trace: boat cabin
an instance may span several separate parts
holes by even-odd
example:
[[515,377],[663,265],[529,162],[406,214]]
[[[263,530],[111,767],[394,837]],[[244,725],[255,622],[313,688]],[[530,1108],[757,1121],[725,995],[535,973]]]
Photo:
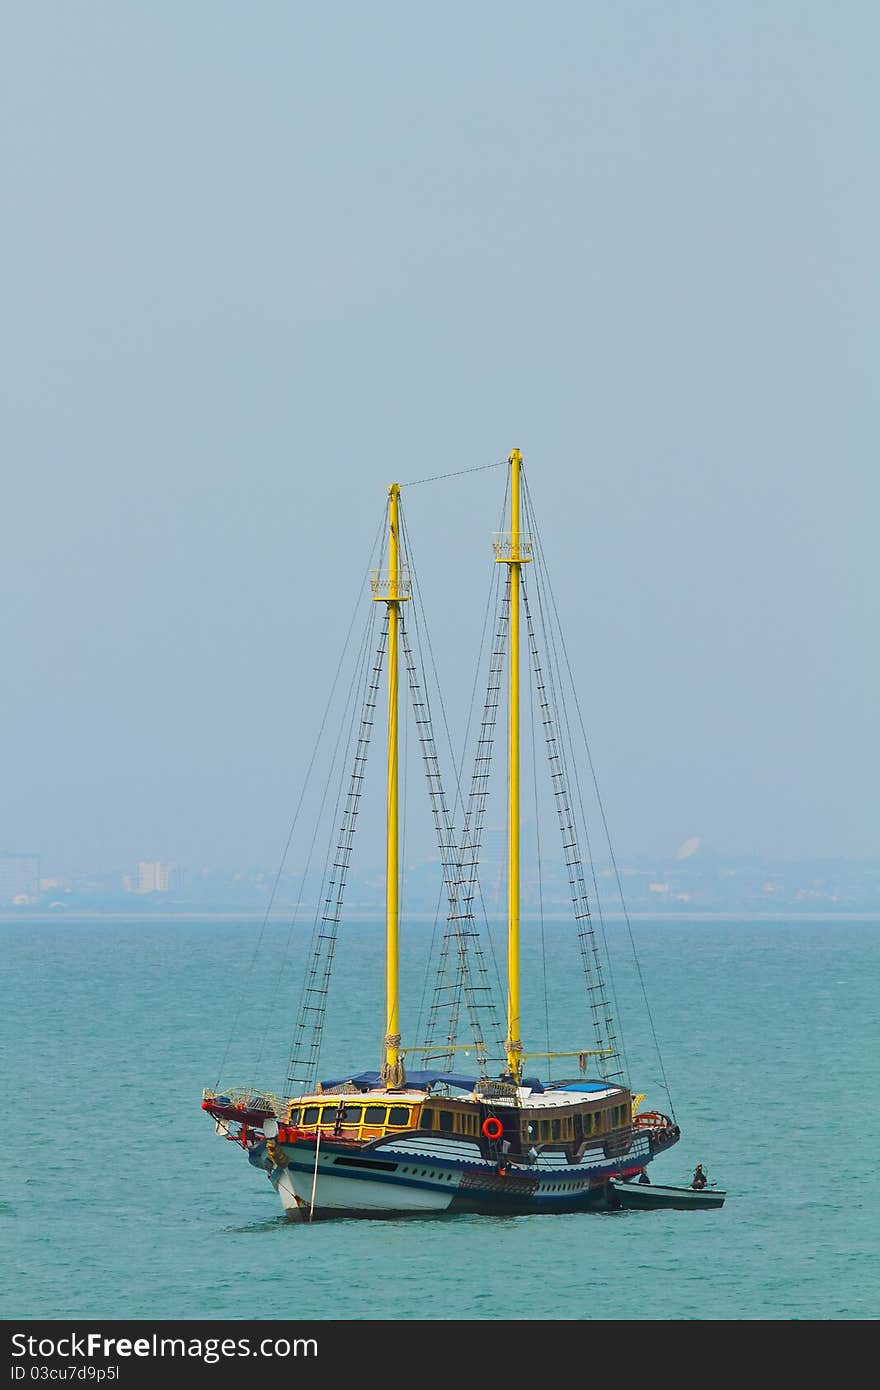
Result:
[[289,1103],[285,1122],[292,1127],[307,1131],[320,1131],[351,1139],[368,1140],[403,1131],[419,1128],[423,1094],[365,1095],[360,1093],[329,1096],[325,1093],[311,1097],[303,1097]]
[[480,1096],[456,1097],[425,1094],[420,1092],[324,1093],[299,1098],[288,1103],[285,1120],[293,1128],[359,1141],[369,1141],[409,1130],[481,1140],[486,1117],[494,1115],[502,1125],[501,1140],[506,1141],[514,1155],[545,1147],[571,1149],[595,1143],[604,1144],[612,1134],[623,1139],[632,1125],[632,1098],[630,1092],[620,1087],[597,1087],[589,1097],[572,1092],[550,1090],[518,1099],[490,1100]]

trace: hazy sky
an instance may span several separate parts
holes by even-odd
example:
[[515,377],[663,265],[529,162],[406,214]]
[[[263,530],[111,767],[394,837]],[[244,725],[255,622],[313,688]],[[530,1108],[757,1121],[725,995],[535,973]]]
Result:
[[[668,853],[693,834],[722,853],[878,854],[877,476],[879,7],[872,0],[503,4],[90,3],[30,3],[5,8],[2,51],[2,630],[0,850],[39,851],[45,872],[162,856],[192,866],[275,863],[389,483],[491,462],[521,446],[547,543],[610,820],[621,854]],[[453,707],[468,689],[503,482],[501,470],[415,489],[405,497],[441,670]]]

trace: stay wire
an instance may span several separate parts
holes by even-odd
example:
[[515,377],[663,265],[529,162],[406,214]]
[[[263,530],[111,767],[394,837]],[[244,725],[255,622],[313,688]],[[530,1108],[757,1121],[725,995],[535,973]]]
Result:
[[[624,1033],[608,945],[606,928],[588,825],[580,783],[580,776],[572,738],[560,664],[552,622],[545,563],[539,540],[536,540],[536,552],[541,562],[537,567],[537,593],[541,628],[545,636],[548,682],[558,740],[559,755],[567,790],[567,801],[573,832],[578,840],[583,839],[589,863],[595,897],[594,906],[599,925],[599,934],[597,939],[593,911],[589,906],[580,853],[577,861],[583,898],[587,909],[594,962],[598,970],[596,983],[603,986],[602,1001],[606,1012],[604,1020],[609,1033],[613,1022],[620,1040],[620,1047],[613,1050],[622,1060],[625,1072],[629,1070]],[[526,509],[533,529],[537,537],[537,523],[527,500]],[[599,942],[604,952],[604,962],[598,950]],[[607,984],[602,976],[603,969],[607,977]]]
[[[406,848],[408,781],[409,770],[408,759],[410,723],[410,702],[404,701],[403,718],[401,722],[403,726],[403,756],[401,761],[400,778],[403,790],[402,803],[402,814],[400,820],[400,846],[398,868],[398,877],[399,923],[404,923],[406,912],[406,886],[408,881],[406,873]],[[401,639],[406,641],[403,615],[399,608],[398,619]]]
[[[400,507],[400,540],[406,547],[406,557],[413,583],[413,596],[417,599],[417,603],[413,603],[413,619],[416,630],[416,643],[421,665],[426,677],[427,671],[421,646],[421,628],[424,627],[425,641],[431,661],[431,669],[438,700],[447,743],[449,747],[449,756],[455,782],[456,794],[452,809],[449,813],[449,830],[452,831],[456,813],[460,809],[464,814],[464,797],[462,789],[462,778],[468,733],[470,733],[470,721],[473,716],[474,700],[477,693],[477,683],[480,678],[480,666],[484,650],[489,614],[494,607],[492,600],[497,574],[492,575],[492,584],[489,584],[489,592],[482,622],[482,629],[480,641],[480,650],[474,672],[474,680],[471,686],[470,706],[468,706],[466,733],[464,737],[464,746],[461,758],[457,761],[449,728],[449,723],[437,665],[431,640],[431,632],[424,609],[424,601],[421,595],[421,588],[409,543],[409,537],[403,517],[403,507]],[[437,932],[442,903],[446,885],[442,884],[438,896],[437,910],[435,910],[434,925],[431,936],[430,959],[434,956],[434,950],[437,943]],[[425,997],[428,985],[428,974],[426,973],[418,1012],[418,1034],[421,1030],[421,1019],[423,1019]],[[495,979],[500,991],[500,976],[494,946],[489,937],[489,953],[492,957],[492,964],[495,968]],[[427,681],[425,681],[425,698],[427,698]],[[459,872],[462,867],[459,862],[456,867]],[[450,904],[450,911],[456,905]],[[497,1019],[494,1026],[499,1027]]]
[[[269,900],[235,1011],[230,1031],[219,1069],[216,1085],[218,1088],[247,994],[257,957],[260,951],[292,840],[307,791],[321,741],[327,722],[351,637],[362,595],[362,580],[358,587],[358,596],[352,614],[313,749],[279,866],[275,876]],[[370,548],[369,555],[371,562],[381,533],[381,521]]]
[[[478,873],[476,883],[485,932],[495,972],[500,997],[504,999],[504,993],[495,945],[489,926],[489,918],[484,898],[481,880]],[[493,561],[493,569],[499,571],[497,583],[494,589],[495,599],[493,606],[494,619],[493,624],[493,639],[504,604],[504,592],[503,575],[499,572],[505,568]],[[510,479],[508,474],[506,478],[498,531],[501,532],[507,507]],[[463,772],[466,744],[462,751],[461,765]],[[493,592],[493,587],[490,583],[490,600]],[[470,719],[467,727],[469,734]]]
[[[422,603],[421,591],[409,541],[403,506],[401,505],[399,511],[400,539],[402,554],[410,573],[413,593],[413,620],[416,637],[416,644],[421,659],[420,630],[418,616],[418,608]],[[439,890],[428,954],[429,965],[433,958],[442,903],[446,888],[446,884],[442,877]],[[422,984],[422,992],[416,1018],[416,1037],[421,1037],[421,1025],[430,970],[426,970]],[[411,690],[410,699],[414,698]]]
[[[454,775],[456,795],[452,813],[453,820],[457,810],[466,811],[462,786],[462,778],[475,700],[490,614],[494,613],[500,578],[497,566],[493,565],[493,577],[490,583],[484,614],[478,655],[471,692],[463,746],[460,758],[456,760],[428,624],[424,623],[426,640]],[[486,928],[486,934],[498,988],[501,993],[501,979],[494,943],[488,928],[488,919],[482,895],[482,888],[478,878],[477,887]],[[418,606],[424,609],[421,588],[409,548],[407,535],[407,560],[411,571],[414,594],[418,594]],[[441,885],[428,958],[433,958],[445,885]],[[418,1015],[418,1024],[420,1032],[428,984],[428,971],[426,973]],[[414,614],[418,645],[421,646],[420,627],[417,607]],[[504,499],[502,503],[502,522],[507,498],[508,482],[505,487]],[[405,524],[401,507],[401,539],[405,534]],[[482,471],[477,469],[462,472]],[[501,466],[497,464],[483,467]]]
[[[315,824],[304,868],[300,880],[298,895],[290,920],[285,948],[275,981],[261,1041],[256,1066],[260,1065],[270,1029],[273,1024],[274,1009],[290,954],[294,931],[297,923],[330,788],[337,766],[345,723],[345,712],[350,708],[356,710],[355,696],[363,681],[365,669],[371,647],[370,639],[375,627],[375,614],[371,611],[366,621],[357,651],[353,671],[343,709],[327,776],[315,820]],[[313,926],[306,961],[311,957],[316,943],[317,921]],[[344,759],[340,771],[340,788],[344,777]],[[335,823],[330,832],[331,845],[335,829]],[[306,965],[304,979],[309,975]]]
[[400,484],[401,487],[412,487],[428,483],[488,470],[507,465],[508,460],[504,459],[491,464],[483,465],[471,468],[458,470],[442,474],[424,478]]
[[[325,922],[324,909],[328,903],[338,912],[335,922],[337,934],[341,925],[342,900],[340,894],[340,879],[335,862],[331,865],[331,856],[338,848],[341,835],[341,809],[346,801],[351,779],[350,774],[354,751],[358,746],[364,706],[370,683],[370,651],[373,644],[367,639],[357,685],[361,700],[352,700],[349,730],[345,745],[345,755],[340,762],[336,798],[331,821],[323,870],[320,894],[316,907],[313,940],[315,950]],[[314,1085],[319,1067],[326,1007],[326,994],[325,1003],[319,1017],[313,1025],[308,1065],[312,1073],[308,1086]],[[373,658],[379,668],[383,661],[388,622],[387,609],[380,633],[379,646]],[[300,1017],[304,1019],[306,999],[309,993],[308,975],[305,977],[300,1007]],[[366,627],[368,636],[374,633],[378,620],[374,609]],[[328,976],[336,941],[331,946],[330,965],[325,957],[323,963],[326,979]],[[333,886],[338,891],[335,905],[328,895]],[[291,1053],[290,1070],[292,1075],[294,1061]]]
[[[328,831],[328,847],[316,907],[316,913],[305,958],[294,1038],[288,1061],[292,1068],[296,1046],[304,1042],[305,1024],[304,1005],[309,994],[312,965],[316,957],[320,928],[320,908],[326,884],[329,857],[335,838],[338,809],[341,799],[346,761],[345,753],[337,775],[336,769],[343,745],[343,736],[351,710],[351,724],[345,745],[346,755],[350,745],[358,707],[357,694],[366,684],[368,663],[376,624],[375,605],[370,604],[358,646],[347,693],[341,709],[336,737],[320,802],[315,818],[314,827],[294,909],[290,922],[285,950],[276,980],[273,1001],[277,998],[289,957],[293,935],[306,887],[330,789],[335,777],[339,777],[335,810]],[[370,566],[379,545],[380,555],[377,563],[381,566],[381,535],[384,530],[388,512],[388,502],[374,538],[370,556]],[[261,1059],[271,1021],[271,1012],[267,1018],[260,1049]],[[361,584],[352,622],[356,616],[363,592]]]
[[[675,1121],[675,1111],[641,966],[636,947],[630,919],[623,891],[621,878],[614,851],[606,815],[584,722],[581,706],[566,646],[563,637],[562,648],[592,779],[597,802],[599,808],[632,951],[655,1047],[664,1087],[670,1105],[671,1117]],[[559,619],[552,588],[550,592],[558,625]],[[544,569],[549,583],[549,573],[545,560]],[[529,497],[530,511],[534,514]]]
[[[558,728],[563,767],[570,794],[570,811],[575,832],[582,831],[591,871],[599,929],[598,939],[604,952],[604,964],[596,948],[593,953],[596,965],[605,970],[608,982],[601,981],[605,990],[610,991],[610,1002],[603,993],[606,1012],[605,1024],[615,1023],[620,1044],[614,1051],[622,1062],[625,1075],[629,1073],[624,1027],[619,1003],[596,873],[578,767],[564,692],[564,685],[552,617],[555,612],[560,644],[564,647],[564,637],[549,578],[549,573],[531,498],[526,496],[526,508],[540,561],[538,568],[538,599],[542,625],[547,643],[549,681],[554,707],[554,716]],[[592,940],[597,939],[590,911]],[[606,1017],[609,1007],[612,1011],[612,1018]]]
[[[534,652],[529,667],[530,722],[531,726],[531,753],[535,815],[535,826],[540,933],[542,960],[546,1039],[546,1048],[549,1055],[551,1050],[550,1033],[549,992],[547,973],[547,959],[544,912],[541,843],[540,828],[540,814],[538,801],[537,750],[534,713],[535,693]],[[552,1063],[548,1056],[548,1081]]]

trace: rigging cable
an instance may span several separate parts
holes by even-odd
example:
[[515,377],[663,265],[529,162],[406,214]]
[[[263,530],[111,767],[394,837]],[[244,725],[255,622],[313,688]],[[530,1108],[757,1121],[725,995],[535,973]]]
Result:
[[409,488],[423,484],[471,474],[507,465],[510,460],[504,459],[494,463],[432,476],[400,484],[400,486]]
[[[398,722],[402,724],[403,742],[400,775],[400,782],[402,786],[402,806],[399,820],[400,832],[400,846],[398,860],[398,931],[405,919],[406,913],[405,893],[408,881],[406,873],[406,846],[408,783],[409,768],[408,759],[410,722],[406,703],[404,700],[403,719]],[[405,640],[405,624],[403,618],[402,605],[398,606],[398,634],[401,646]],[[384,1059],[384,1044],[383,1046],[378,1069],[381,1075]]]
[[[466,745],[479,677],[479,667],[482,659],[489,616],[493,608],[493,590],[491,585],[484,614],[477,664],[472,687],[466,727],[465,744]],[[461,782],[465,753],[464,748],[460,760],[456,760],[452,748],[452,741],[441,695],[441,709],[447,740],[450,750],[456,787],[455,808],[465,813],[464,799]],[[428,961],[433,959],[441,906],[445,885],[441,885],[435,917]],[[448,941],[449,925],[447,921],[442,938],[444,943],[437,969],[441,975],[445,970],[444,962],[448,951]],[[418,1032],[420,1033],[430,972],[426,972],[418,1015]],[[426,634],[435,680],[439,690],[439,679],[429,633],[426,626]],[[498,985],[500,991],[500,975],[490,939],[490,947]],[[433,1029],[430,1021],[426,1026],[430,1035]],[[460,874],[462,865],[459,861],[457,868]],[[460,850],[456,848],[456,854],[460,857]],[[432,1005],[431,1013],[435,1012]]]
[[[547,674],[545,679],[528,599],[524,593],[527,626],[536,682],[539,690],[550,771],[551,787],[562,837],[564,860],[578,932],[578,942],[599,1049],[610,1048],[610,1055],[620,1061],[617,1048],[613,1046],[616,1039],[614,1018],[608,996],[585,879],[579,844],[580,831],[573,802],[570,766],[574,760],[565,741],[565,728],[559,712],[561,700],[554,675],[552,641],[547,629],[539,582],[537,586],[539,613],[547,647]],[[608,1063],[604,1062],[602,1075],[608,1077]],[[608,972],[613,991],[613,978],[608,965]],[[587,834],[587,850],[591,853]],[[615,1012],[619,1012],[614,998]]]
[[[671,1117],[675,1121],[675,1110],[641,967],[635,944],[631,923],[622,887],[622,882],[615,855],[584,721],[579,698],[564,638],[553,592],[550,586],[549,571],[545,561],[543,566],[547,579],[548,589],[560,631],[562,649],[591,775],[611,860],[633,956],[657,1055],[664,1087],[670,1105]],[[534,512],[526,483],[525,490],[530,513],[534,524]],[[535,523],[534,528],[543,557],[543,546]]]
[[[292,1087],[298,1066],[303,1065],[303,1085],[312,1088],[316,1083],[323,1039],[328,990],[349,870],[370,744],[388,633],[388,611],[386,609],[372,668],[364,663],[364,684],[358,720],[357,707],[353,705],[347,751],[354,754],[343,806],[343,782],[341,777],[334,811],[335,837],[329,838],[316,916],[316,945],[303,989],[298,1029],[291,1053],[288,1080]],[[306,1015],[316,1015],[312,1021],[309,1054],[300,1056],[308,1021]],[[315,997],[318,1002],[306,1002]]]
[[[619,1004],[604,914],[599,889],[580,779],[579,762],[575,752],[568,709],[564,696],[565,685],[556,640],[557,630],[560,644],[565,647],[564,635],[549,576],[549,569],[545,560],[536,518],[529,498],[530,513],[543,563],[542,585],[539,591],[539,605],[544,602],[549,617],[545,621],[551,656],[551,681],[558,682],[558,697],[562,712],[560,731],[573,771],[573,783],[590,864],[601,938],[615,1019],[620,1041],[620,1053],[628,1080],[629,1068],[622,1014]],[[594,943],[594,957],[601,976],[601,964],[599,954]],[[576,698],[577,694],[570,674],[569,682]],[[553,613],[556,620],[555,630],[552,620]]]
[[[460,760],[455,758],[429,627],[425,622],[425,635],[456,784],[455,810],[460,808],[467,819],[462,783],[463,769],[490,614],[494,611],[501,577],[494,564],[484,614],[478,656],[475,666],[464,739]],[[437,984],[435,988],[435,1000],[431,1007],[426,1028],[426,1044],[442,1056],[441,1045],[432,1046],[433,1033],[438,1021],[437,1016],[440,1005],[437,995],[438,988],[452,988],[441,984],[442,977],[446,974],[448,953],[454,931],[451,926],[451,919],[447,916],[437,968]],[[488,921],[480,883],[478,878],[476,884],[486,926],[486,934],[499,994],[501,994],[501,980],[494,943],[488,929]],[[408,554],[413,581],[414,592],[419,594],[419,606],[414,605],[414,615],[418,647],[421,655],[421,628],[418,617],[418,607],[423,605],[420,586],[415,568]],[[440,888],[429,953],[429,960],[433,959],[445,883]],[[425,1000],[430,974],[429,970],[425,976],[418,1015],[418,1033],[425,1011]],[[486,972],[479,943],[479,934],[474,932],[478,968],[485,977]],[[452,1017],[457,1014],[455,1001],[451,999],[446,1006],[450,1011],[450,1029],[453,1028]],[[457,885],[460,889],[464,884],[461,874],[463,862],[457,864],[459,880]],[[493,1026],[499,1037],[501,1030],[497,1017],[493,1017]],[[502,522],[506,504],[508,480],[502,505]],[[465,851],[463,846],[458,852],[460,862]],[[490,996],[490,1007],[494,1016],[494,1005]],[[404,524],[401,515],[401,530],[403,536]],[[472,908],[469,915],[474,926]],[[451,912],[455,912],[454,904],[450,903]],[[427,670],[422,656],[422,668]]]
[[[364,670],[365,680],[358,724],[358,707],[353,705],[347,748],[354,753],[342,812],[344,778],[340,779],[333,821],[338,827],[335,846],[336,858],[329,859],[334,847],[334,836],[329,839],[320,897],[316,912],[312,959],[303,987],[297,1031],[291,1051],[288,1084],[292,1087],[297,1079],[310,1088],[314,1084],[319,1063],[328,992],[365,773],[374,716],[388,635],[388,614],[386,609],[371,674],[367,677],[368,665]],[[309,1014],[314,1014],[307,1056],[302,1055]],[[305,1075],[297,1078],[296,1071],[301,1067]],[[313,996],[318,1000],[318,1004],[306,1002]]]
[[[574,872],[579,884],[578,894],[584,905],[585,931],[578,931],[584,968],[589,975],[590,967],[585,951],[590,948],[597,986],[590,988],[591,996],[599,992],[605,1011],[605,1022],[612,1053],[628,1074],[628,1065],[622,1019],[610,957],[606,929],[580,784],[578,762],[574,749],[554,628],[551,618],[549,574],[541,545],[534,510],[526,503],[541,563],[537,575],[538,604],[547,647],[549,683],[554,713],[556,754],[563,778],[564,804],[557,799],[557,809],[566,811],[570,824],[570,831],[576,853],[572,861],[567,852],[567,864],[571,886],[575,890]],[[598,940],[589,904],[580,853],[577,848],[578,824],[582,827],[596,898],[596,909],[599,921]],[[600,941],[604,952],[604,965],[599,949]],[[613,1046],[619,1035],[620,1047]],[[580,809],[580,823],[575,812]],[[594,1010],[594,1017],[598,1023],[598,1013]]]
[[[300,881],[298,895],[290,920],[287,938],[273,989],[269,1006],[265,1011],[266,1020],[255,1067],[259,1067],[270,1029],[274,1026],[273,1013],[289,958],[293,936],[306,887],[316,844],[329,791],[335,775],[346,724],[345,711],[352,709],[351,724],[345,746],[349,746],[356,708],[354,697],[362,682],[371,644],[370,639],[375,623],[375,614],[371,611],[358,645],[352,674],[340,721],[325,783],[315,820],[311,841]],[[312,930],[306,957],[310,958],[317,947],[317,919]],[[341,779],[333,819],[335,821],[341,796]],[[326,857],[322,877],[322,888],[327,870]]]
[[[548,979],[543,893],[542,862],[540,828],[540,815],[538,801],[537,760],[537,748],[535,736],[534,701],[534,671],[530,662],[529,669],[530,721],[531,729],[531,753],[535,815],[535,827],[539,910],[546,1040],[547,1053],[551,1053]],[[552,1064],[548,1055],[548,1082]]]
[[[418,601],[412,608],[419,662],[417,670],[405,630],[403,640],[414,717],[418,728],[443,871],[431,945],[432,956],[444,888],[448,897],[447,931],[444,935],[439,970],[441,976],[445,974],[450,940],[454,934],[458,953],[458,984],[443,987],[456,990],[448,1004],[450,1015],[447,1046],[454,1048],[461,1003],[463,999],[473,1035],[473,1042],[483,1068],[486,1050],[479,1010],[488,1009],[491,1025],[497,1034],[500,1030],[485,962],[477,933],[462,930],[462,923],[474,925],[472,911],[461,911],[460,890],[463,885],[454,829],[443,786],[434,736],[422,635],[423,626],[432,664],[436,693],[439,702],[457,786],[456,805],[462,802],[460,780],[456,768],[448,722],[428,625],[418,614],[423,605],[403,519],[401,514],[401,537]],[[468,939],[472,940],[473,965],[479,981],[474,985],[468,966]],[[427,977],[426,973],[419,1013],[420,1027]],[[482,1005],[474,996],[477,992],[490,996]]]
[[[498,956],[489,926],[489,916],[487,911],[480,877],[477,872],[475,883],[477,896],[479,900],[483,923],[495,972],[499,998],[505,998],[501,980],[501,973],[498,962]],[[507,506],[510,483],[509,471],[505,477],[505,486],[502,500],[498,531],[503,528],[504,518]],[[464,744],[461,757],[461,771],[463,772],[467,738],[470,734],[470,710]],[[499,572],[496,589],[496,606],[502,589],[503,573]],[[492,567],[494,571],[503,571],[505,567],[497,565],[493,560]],[[490,582],[490,600],[493,587]],[[478,667],[475,673],[475,682],[478,675]],[[503,1042],[500,1049],[504,1055]],[[504,601],[502,596],[501,603],[502,608]],[[499,1026],[499,1035],[503,1036]],[[508,463],[509,459],[502,462]]]
[[[345,638],[307,770],[279,866],[273,884],[269,900],[237,1004],[230,1031],[220,1065],[215,1090],[218,1086],[225,1066],[256,961],[274,903],[283,870],[308,787],[320,744],[327,722],[355,622],[362,592],[362,584],[359,584],[358,595]],[[381,521],[368,554],[371,562],[380,538],[382,526]]]

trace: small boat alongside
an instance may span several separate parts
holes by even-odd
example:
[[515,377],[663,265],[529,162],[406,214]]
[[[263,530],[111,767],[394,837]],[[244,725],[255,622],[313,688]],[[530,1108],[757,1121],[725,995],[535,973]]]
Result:
[[666,1209],[689,1210],[715,1208],[723,1206],[726,1196],[726,1191],[707,1186],[703,1188],[663,1186],[645,1182],[611,1179],[612,1205],[625,1209]]

